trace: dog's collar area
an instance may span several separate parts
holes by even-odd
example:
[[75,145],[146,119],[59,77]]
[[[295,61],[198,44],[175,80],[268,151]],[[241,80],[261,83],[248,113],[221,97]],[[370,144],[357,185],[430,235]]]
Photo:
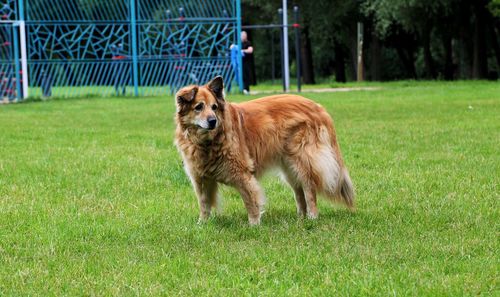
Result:
[[[218,141],[222,132],[220,131],[209,136],[209,134],[214,132],[216,130],[214,129],[211,130],[200,128],[196,125],[191,127],[191,129],[186,129],[185,136],[187,140],[201,148],[206,149],[210,148],[219,143]],[[201,133],[201,138],[200,136]]]

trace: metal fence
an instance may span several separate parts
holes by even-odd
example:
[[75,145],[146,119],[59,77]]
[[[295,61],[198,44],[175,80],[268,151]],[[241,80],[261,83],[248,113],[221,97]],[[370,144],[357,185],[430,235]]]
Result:
[[172,94],[181,86],[194,83],[203,84],[215,75],[223,75],[227,86],[239,86],[242,82],[234,82],[235,75],[229,49],[231,44],[240,43],[238,34],[240,26],[240,0],[209,0],[205,1],[169,0],[0,0],[0,15],[2,19],[0,26],[0,68],[1,82],[0,89],[3,100],[11,100],[15,98],[51,96],[63,97],[93,95],[151,95]]

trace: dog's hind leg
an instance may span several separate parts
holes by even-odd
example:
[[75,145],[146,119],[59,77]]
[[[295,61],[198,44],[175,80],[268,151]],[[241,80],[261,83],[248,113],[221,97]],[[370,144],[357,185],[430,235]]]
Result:
[[[297,177],[291,176],[297,180],[292,186],[297,197],[302,200],[297,201],[297,208],[301,207],[301,211],[311,219],[316,219],[318,216],[317,200],[316,196],[320,178],[314,170],[311,164],[312,159],[306,152],[301,155],[290,156],[288,160],[290,165],[290,169],[289,172],[295,172]],[[302,193],[297,193],[298,189],[302,191]],[[293,188],[296,184],[297,189]]]
[[250,225],[256,225],[260,224],[260,218],[263,211],[265,200],[264,195],[255,177],[250,175],[246,177],[239,181],[236,185],[241,195],[248,213],[248,217]]
[[307,204],[307,217],[311,219],[314,219],[318,218],[317,199],[316,195],[316,191],[313,187],[309,187],[309,186],[304,188],[305,200]]
[[296,203],[297,213],[300,217],[305,217],[307,212],[307,205],[306,203],[304,191],[302,185],[297,180],[295,176],[291,173],[291,169],[290,169],[285,166],[283,166],[282,170],[283,176],[286,181],[291,187],[293,189]]

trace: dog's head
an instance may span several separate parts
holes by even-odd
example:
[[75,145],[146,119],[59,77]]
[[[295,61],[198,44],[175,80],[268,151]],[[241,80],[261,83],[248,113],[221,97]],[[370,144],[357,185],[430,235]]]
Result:
[[177,119],[178,123],[185,128],[193,128],[200,132],[204,132],[209,133],[217,130],[220,126],[223,119],[223,115],[225,104],[223,80],[221,76],[217,76],[205,85],[203,86],[199,86],[193,85],[185,87],[179,90],[176,95],[177,115]]

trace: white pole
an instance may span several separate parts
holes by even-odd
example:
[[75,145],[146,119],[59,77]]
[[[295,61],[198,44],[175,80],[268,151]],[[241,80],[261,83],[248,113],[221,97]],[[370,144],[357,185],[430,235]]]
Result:
[[23,95],[24,99],[28,98],[28,76],[27,59],[26,38],[25,21],[21,21],[19,22],[20,34],[21,56],[22,81]]
[[289,60],[288,39],[288,30],[287,9],[287,0],[283,0],[283,41],[284,53],[283,60],[284,58],[283,64],[284,62],[284,72],[283,76],[285,83],[285,91],[288,92],[290,88],[290,84],[289,77],[290,79],[289,66]]

